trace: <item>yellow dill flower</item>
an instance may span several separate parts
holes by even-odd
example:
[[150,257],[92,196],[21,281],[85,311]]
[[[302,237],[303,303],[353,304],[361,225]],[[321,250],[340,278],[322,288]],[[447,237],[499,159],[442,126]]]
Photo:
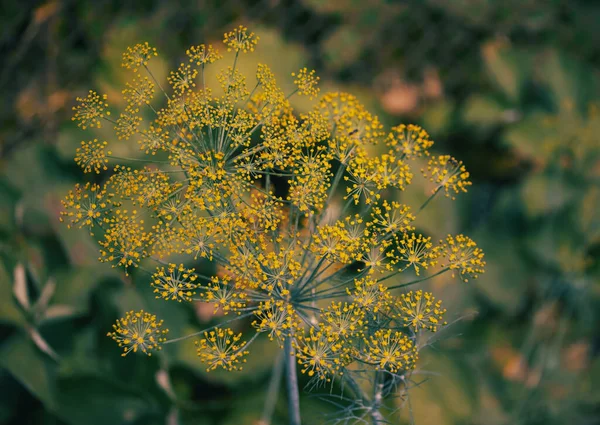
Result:
[[309,70],[305,67],[296,72],[291,74],[295,78],[294,83],[297,87],[299,95],[303,95],[308,96],[311,100],[315,97],[317,97],[320,90],[317,86],[320,78],[315,75],[315,70]]
[[425,269],[429,268],[437,263],[436,259],[439,257],[439,248],[433,246],[430,237],[426,237],[422,235],[403,233],[401,238],[397,238],[397,260],[406,264],[405,269],[412,267],[414,268],[416,275],[419,275],[421,266]]
[[429,134],[424,129],[417,125],[411,124],[408,125],[403,124],[393,127],[386,140],[386,144],[397,152],[402,155],[402,158],[409,159],[424,156],[429,156],[429,152],[428,149],[433,146],[434,142],[430,138]]
[[378,204],[373,207],[371,214],[373,220],[368,224],[371,226],[375,226],[385,234],[393,234],[397,232],[406,232],[415,229],[410,225],[416,218],[410,211],[410,207],[406,205],[402,205],[395,201],[389,202],[385,199],[381,205]]
[[161,344],[165,342],[168,329],[162,329],[163,324],[162,320],[158,321],[155,315],[139,310],[141,311],[130,311],[126,313],[124,318],[119,319],[113,326],[113,332],[109,332],[107,335],[117,342],[119,346],[123,348],[122,356],[125,356],[131,352],[136,352],[139,350],[150,357],[153,351],[157,351],[162,349]]
[[139,127],[142,122],[142,117],[138,115],[139,111],[139,108],[129,105],[122,114],[118,117],[115,128],[116,133],[119,140],[128,140],[132,135],[137,133]]
[[247,88],[245,75],[231,67],[221,70],[217,76],[217,79],[225,94],[228,101],[232,103],[235,103],[249,96],[250,93]]
[[101,128],[101,120],[110,115],[110,111],[107,111],[108,105],[106,101],[108,95],[102,95],[102,96],[91,90],[85,98],[76,97],[76,101],[80,104],[73,107],[74,115],[71,121],[78,121],[77,125],[84,130],[90,127]]
[[276,339],[281,347],[283,347],[283,341],[287,338],[289,331],[297,326],[298,319],[295,311],[292,305],[281,300],[276,302],[268,301],[260,304],[258,308],[254,313],[257,319],[252,322],[252,326],[256,328],[258,332],[267,332],[269,337],[272,341]]
[[191,92],[196,85],[195,81],[194,81],[197,76],[198,72],[195,68],[193,68],[188,64],[181,63],[177,71],[171,72],[168,77],[168,81],[176,94],[181,95],[187,92]]
[[161,298],[167,300],[175,300],[179,302],[184,301],[191,301],[196,289],[199,285],[195,283],[197,277],[194,273],[195,269],[186,269],[183,264],[177,265],[169,262],[166,271],[164,267],[157,268],[157,270],[152,276],[151,285],[154,289],[157,298]]
[[473,184],[469,179],[470,176],[462,162],[455,159],[448,155],[441,155],[436,157],[431,158],[428,163],[427,169],[422,171],[425,177],[436,184],[434,192],[442,188],[444,189],[446,196],[455,199],[454,195],[463,192],[467,192],[467,187]]
[[321,149],[311,149],[308,154],[300,154],[297,160],[296,171],[290,185],[289,193],[287,199],[293,203],[303,214],[308,215],[316,210],[321,210],[327,198],[328,194],[331,163],[330,164],[331,157]]
[[265,105],[263,106],[257,105],[257,113],[259,113],[263,108],[268,106],[272,108],[281,107],[286,104],[286,97],[282,90],[278,86],[273,73],[267,65],[263,64],[258,64],[257,68],[256,77],[258,83],[263,91]]
[[155,127],[151,125],[148,129],[142,131],[140,137],[137,142],[138,142],[141,151],[147,154],[155,155],[158,150],[165,150],[170,142],[169,139],[169,133],[161,128],[159,127]]
[[122,92],[125,101],[131,106],[149,105],[154,95],[155,87],[148,77],[139,75],[133,79],[131,83],[126,83],[126,87]]
[[225,276],[221,277],[213,276],[201,296],[205,302],[213,304],[215,313],[220,310],[225,315],[229,314],[229,312],[240,312],[238,311],[246,306],[246,302],[247,294],[242,291],[229,281],[229,277]]
[[83,170],[86,173],[94,171],[95,173],[99,174],[101,170],[105,171],[108,169],[106,165],[109,161],[107,156],[113,155],[111,151],[106,149],[109,144],[105,141],[100,142],[96,139],[89,141],[82,141],[80,147],[76,149],[75,161]]
[[319,226],[317,231],[314,236],[311,249],[331,262],[338,262],[348,264],[356,260],[359,255],[360,241],[348,231],[347,223],[343,221],[338,221],[332,225],[327,225]]
[[385,313],[388,309],[392,298],[386,286],[369,277],[360,279],[356,279],[354,282],[354,290],[346,289],[347,293],[351,298],[353,303],[364,311],[374,314],[381,312]]
[[332,133],[328,145],[334,156],[343,164],[348,164],[349,160],[365,145],[377,144],[384,136],[383,126],[377,117],[368,112],[355,96],[345,93],[326,93],[319,103],[317,110],[328,122],[328,129]]
[[374,203],[380,199],[381,195],[381,191],[389,187],[393,187],[403,191],[407,185],[411,183],[413,176],[408,165],[391,153],[387,153],[376,157],[369,157],[365,155],[356,155],[349,162],[348,170],[349,175],[344,178],[352,183],[351,187],[347,187],[347,197],[352,197],[357,206],[363,200],[368,204]]
[[144,42],[128,48],[123,54],[122,59],[122,67],[130,69],[134,72],[138,72],[138,68],[147,66],[148,62],[153,56],[157,56],[158,54],[155,48],[151,47],[147,42]]
[[[213,257],[213,251],[216,247],[215,237],[216,227],[214,222],[210,221],[203,217],[195,217],[186,214],[182,216],[181,227],[177,227],[178,236],[181,243],[181,252],[194,255],[194,260],[201,258],[206,258],[212,261]],[[167,219],[172,220],[177,219],[181,206],[175,205],[169,212],[172,216],[167,216]]]
[[245,357],[249,352],[245,350],[246,342],[241,341],[242,337],[242,333],[236,334],[229,328],[220,328],[218,327],[211,331],[204,332],[204,338],[196,342],[197,354],[201,361],[208,365],[207,371],[215,370],[219,367],[229,371],[239,370],[243,369],[240,363],[246,363]]
[[427,329],[433,332],[437,331],[438,326],[448,324],[443,321],[443,316],[446,310],[441,307],[441,301],[437,301],[431,292],[415,291],[411,291],[398,297],[396,301],[396,305],[399,315],[406,325],[413,328],[416,333],[420,329]]
[[365,318],[365,312],[357,306],[351,303],[332,302],[328,308],[321,311],[321,318],[323,322],[322,327],[323,332],[333,338],[351,338],[361,335],[368,321]]
[[87,227],[91,229],[96,225],[100,225],[106,216],[110,214],[115,206],[120,204],[113,202],[114,194],[108,192],[103,188],[96,184],[86,183],[83,187],[79,184],[76,184],[74,190],[70,191],[63,201],[61,200],[64,210],[60,212],[60,221],[63,222],[66,220],[68,229],[77,224],[80,228]]
[[364,338],[363,357],[365,362],[373,364],[379,370],[386,370],[395,373],[412,370],[418,357],[418,352],[412,341],[405,335],[397,331],[393,331],[390,329],[379,329],[374,334]]
[[349,350],[342,339],[334,337],[328,333],[317,330],[312,326],[306,334],[298,335],[295,344],[297,361],[301,368],[301,372],[315,378],[328,382],[336,375],[343,375],[344,367],[348,365],[351,361]]
[[242,52],[245,53],[249,52],[253,52],[255,47],[258,43],[259,37],[252,32],[248,33],[248,29],[241,25],[239,27],[225,34],[223,40],[224,44],[228,46],[228,51]]
[[190,62],[194,63],[197,65],[201,65],[213,63],[222,58],[218,51],[211,45],[200,44],[200,45],[191,47],[185,52],[189,58]]
[[464,235],[458,235],[456,236],[448,235],[445,241],[440,241],[442,249],[442,255],[444,259],[442,266],[450,268],[452,270],[458,270],[462,280],[467,282],[470,277],[477,278],[479,274],[484,273],[484,268],[486,264],[483,252],[472,239]]
[[[85,171],[107,171],[107,184],[78,186],[64,198],[61,219],[71,226],[99,228],[100,261],[125,268],[125,273],[142,262],[156,262],[149,282],[158,299],[209,303],[215,315],[233,315],[228,321],[250,320],[252,336],[247,343],[231,329],[212,327],[188,336],[203,335],[196,343],[197,353],[208,369],[240,370],[250,345],[262,332],[283,347],[315,385],[331,381],[336,375],[372,372],[378,392],[377,371],[399,372],[413,369],[417,356],[415,342],[408,337],[409,330],[440,326],[444,310],[431,294],[418,291],[395,297],[391,293],[400,286],[387,282],[410,267],[419,270],[436,265],[438,256],[443,252],[447,269],[458,270],[463,278],[483,271],[483,255],[470,239],[458,235],[435,247],[429,238],[413,233],[416,225],[416,211],[390,199],[412,182],[411,160],[426,155],[433,142],[420,126],[400,125],[385,133],[381,121],[353,96],[345,93],[326,93],[307,113],[297,114],[268,66],[259,63],[255,75],[245,74],[238,66],[238,54],[252,51],[259,39],[242,26],[224,35],[224,43],[235,53],[233,63],[210,74],[222,89],[207,89],[205,67],[221,57],[212,46],[198,45],[187,49],[188,61],[167,74],[172,93],[154,98],[157,79],[146,64],[157,52],[146,43],[133,46],[123,56],[123,66],[135,71],[134,77],[122,90],[126,105],[113,123],[116,136],[123,141],[133,138],[147,158],[119,158],[108,152],[106,142],[84,142],[74,158]],[[161,341],[148,339],[144,330],[131,331],[132,323],[162,325],[152,315],[130,312],[111,333],[126,351],[158,349]],[[431,158],[426,175],[448,194],[466,190],[469,176],[459,162],[445,156]],[[74,108],[79,127],[98,127],[108,114],[105,98],[92,92]],[[297,93],[312,98],[319,94],[315,72],[304,68],[293,75]],[[204,276],[180,264],[192,259],[211,262],[212,275]],[[387,145],[381,151],[371,148],[382,141]],[[117,165],[107,170],[108,157]]]
[[140,261],[148,255],[148,251],[152,244],[152,238],[150,233],[144,231],[144,221],[137,218],[137,211],[132,211],[130,216],[128,210],[117,210],[113,217],[104,219],[108,226],[105,230],[104,239],[98,242],[101,247],[99,260],[102,262],[117,262],[112,266],[124,266],[126,273],[129,267],[137,267]]

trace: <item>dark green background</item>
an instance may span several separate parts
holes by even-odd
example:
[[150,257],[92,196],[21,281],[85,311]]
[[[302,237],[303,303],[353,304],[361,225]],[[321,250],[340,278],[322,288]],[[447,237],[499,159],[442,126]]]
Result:
[[[195,357],[192,343],[167,347],[162,357],[120,356],[119,348],[105,335],[116,318],[129,309],[145,308],[165,319],[174,336],[208,327],[211,315],[201,308],[154,300],[145,274],[133,273],[129,278],[97,261],[97,250],[85,231],[69,231],[58,223],[60,200],[75,182],[87,179],[73,163],[74,150],[83,136],[69,120],[74,98],[92,88],[116,99],[126,76],[120,68],[120,52],[128,45],[147,40],[161,52],[159,70],[177,65],[189,44],[219,41],[223,31],[243,22],[262,37],[254,59],[272,64],[280,82],[292,83],[289,73],[305,65],[316,69],[326,90],[344,90],[356,94],[389,125],[413,122],[424,125],[436,142],[435,152],[452,154],[466,162],[474,183],[469,193],[456,201],[436,200],[420,218],[419,229],[437,238],[462,231],[477,240],[487,254],[488,271],[476,282],[434,280],[428,287],[447,303],[450,326],[424,354],[409,401],[391,400],[390,408],[402,407],[391,423],[444,424],[600,424],[598,307],[600,267],[600,118],[588,109],[599,100],[600,4],[594,1],[554,0],[290,1],[64,1],[34,2],[4,0],[0,8],[0,384],[0,424],[258,424],[271,368],[278,351],[277,345],[259,338],[244,373],[206,373]],[[302,404],[305,424],[324,423],[334,410],[319,397],[304,394]],[[286,424],[285,399],[280,398],[272,423]],[[116,143],[113,149],[123,156],[137,156],[135,146]],[[417,203],[424,196],[418,189],[402,201]],[[309,106],[302,100],[295,105],[301,111]]]

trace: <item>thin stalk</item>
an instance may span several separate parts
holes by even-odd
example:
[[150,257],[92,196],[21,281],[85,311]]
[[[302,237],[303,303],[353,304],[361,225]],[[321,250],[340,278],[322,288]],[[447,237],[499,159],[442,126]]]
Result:
[[267,398],[266,398],[260,422],[261,425],[270,425],[279,394],[280,383],[283,370],[284,360],[283,352],[280,352],[276,359],[273,369],[267,392]]
[[[423,281],[431,279],[446,272],[451,269],[445,268],[436,273],[432,275],[428,276],[418,279],[405,283],[393,286],[388,287],[388,290],[396,289],[406,287]],[[387,279],[386,278],[388,277],[381,279],[377,282],[380,282]]]
[[439,186],[434,192],[421,206],[415,214],[415,216],[419,214],[434,198],[437,194],[442,188],[442,186]]
[[[346,382],[347,382],[357,398],[361,400],[364,406],[368,409],[373,425],[383,424],[387,422],[378,409],[381,402],[382,395],[381,391],[381,387],[378,391],[378,372],[375,379],[375,396],[373,401],[370,401],[360,386],[352,377],[348,376],[346,378]],[[378,400],[379,405],[376,405],[377,396]]]
[[243,318],[250,316],[255,313],[246,313],[248,314],[239,315],[232,319],[222,322],[210,327],[200,331],[184,336],[168,340],[162,344],[168,344],[176,342],[187,339],[204,334],[204,332],[207,332],[216,328],[235,321],[240,320]]
[[285,348],[286,378],[288,394],[289,425],[301,425],[301,421],[299,399],[299,393],[297,373],[294,351],[292,344],[292,337],[288,336],[285,341],[284,350]]

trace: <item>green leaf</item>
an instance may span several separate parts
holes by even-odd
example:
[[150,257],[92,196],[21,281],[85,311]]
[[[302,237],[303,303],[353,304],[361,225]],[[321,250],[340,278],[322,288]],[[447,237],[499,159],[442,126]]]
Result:
[[574,194],[573,190],[567,186],[564,180],[556,177],[541,175],[535,175],[525,181],[521,189],[521,199],[526,208],[529,215],[536,216],[547,214],[564,206],[573,198]]
[[0,322],[8,323],[22,327],[26,326],[27,322],[26,318],[22,310],[19,308],[13,295],[13,291],[11,283],[13,280],[6,271],[3,264],[0,261]]
[[149,396],[102,377],[94,376],[79,376],[75,375],[59,379],[57,386],[57,413],[70,424],[77,425],[83,424],[90,425],[98,425],[132,423],[146,415],[158,413],[154,404]]
[[55,389],[53,379],[54,371],[49,360],[44,358],[44,355],[38,350],[30,339],[24,333],[20,333],[9,340],[5,342],[0,350],[0,365],[5,368],[32,394],[44,404],[46,408],[51,409],[55,407]]
[[524,55],[498,42],[494,41],[483,45],[482,50],[482,55],[485,66],[492,79],[510,101],[517,102],[519,98],[525,75],[524,69],[527,59]]
[[27,285],[27,281],[25,267],[20,263],[15,266],[13,277],[13,293],[15,297],[23,309],[27,311],[30,309],[31,302],[30,302]]
[[463,119],[469,124],[476,126],[492,126],[500,124],[506,121],[508,117],[507,110],[503,105],[492,97],[480,95],[472,95],[467,101],[464,107],[463,114]]
[[550,137],[555,136],[555,129],[551,126],[546,124],[548,115],[541,112],[533,112],[527,116],[527,118],[512,125],[505,133],[504,139],[507,144],[518,151],[522,155],[539,160],[545,161],[552,152],[548,149],[543,149]]

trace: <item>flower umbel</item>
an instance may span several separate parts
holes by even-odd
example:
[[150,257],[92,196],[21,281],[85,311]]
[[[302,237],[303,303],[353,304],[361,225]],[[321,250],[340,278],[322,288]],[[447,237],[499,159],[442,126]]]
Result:
[[411,291],[398,297],[397,304],[398,312],[405,324],[413,328],[415,332],[421,329],[427,329],[433,332],[437,331],[438,326],[447,324],[442,319],[446,309],[441,309],[441,301],[437,301],[431,293],[418,290],[414,292]]
[[[268,65],[258,64],[254,73],[238,66],[239,54],[253,52],[259,38],[242,26],[224,35],[224,45],[234,53],[233,63],[207,72],[221,57],[213,46],[201,44],[187,49],[188,59],[161,82],[148,65],[156,50],[144,42],[126,50],[122,65],[135,73],[122,91],[126,106],[111,120],[104,97],[92,92],[75,109],[74,119],[82,129],[90,130],[109,120],[118,139],[138,145],[134,158],[121,158],[108,151],[108,142],[84,141],[74,157],[85,172],[101,173],[106,182],[77,185],[64,199],[61,219],[69,225],[95,230],[101,261],[137,274],[148,273],[148,282],[159,300],[206,303],[228,323],[247,321],[229,329],[221,324],[165,342],[161,322],[148,312],[128,312],[109,335],[127,352],[138,351],[149,353],[164,344],[202,335],[196,343],[197,355],[208,369],[240,370],[256,338],[270,339],[286,351],[288,376],[296,374],[295,364],[314,386],[341,380],[352,384],[359,375],[367,376],[376,392],[385,374],[396,386],[399,373],[410,374],[418,359],[417,330],[442,327],[444,310],[432,294],[419,291],[397,295],[395,291],[449,270],[457,270],[463,280],[477,277],[484,269],[483,253],[470,238],[459,234],[435,245],[429,235],[416,233],[419,212],[442,190],[450,197],[467,190],[469,174],[461,162],[445,155],[430,158],[425,175],[436,185],[433,195],[422,205],[404,205],[397,200],[412,182],[416,159],[428,156],[433,142],[425,130],[413,124],[395,126],[388,134],[379,119],[365,108],[353,94],[325,93],[305,114],[294,113],[291,97],[294,93],[312,98],[319,96],[316,72],[303,68],[293,76],[298,90],[286,96]],[[221,87],[211,91],[204,79],[212,75]],[[376,412],[380,401],[364,407]],[[356,395],[366,403],[371,397]]]
[[165,342],[168,329],[162,329],[163,321],[157,321],[156,316],[140,309],[140,311],[128,311],[124,318],[119,319],[113,326],[113,332],[109,332],[107,335],[117,342],[119,346],[123,348],[122,356],[125,356],[131,352],[136,352],[139,350],[150,357],[153,351],[161,350],[161,344]]
[[214,370],[219,367],[229,371],[242,369],[241,363],[247,362],[243,357],[249,353],[244,350],[246,343],[241,341],[242,334],[236,334],[230,329],[217,328],[204,334],[204,338],[196,342],[197,354],[200,358],[202,362],[208,365],[207,371]]

